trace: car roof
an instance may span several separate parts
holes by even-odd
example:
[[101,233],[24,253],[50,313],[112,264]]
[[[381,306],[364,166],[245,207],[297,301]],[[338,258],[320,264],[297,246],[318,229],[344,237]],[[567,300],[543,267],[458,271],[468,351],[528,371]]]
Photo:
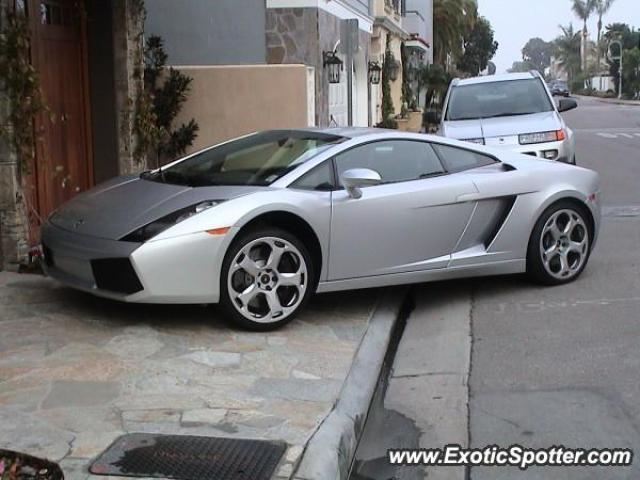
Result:
[[530,79],[537,78],[534,74],[530,72],[524,72],[520,73],[510,73],[506,74],[494,75],[483,76],[461,79],[457,81],[457,86],[471,85],[476,84],[497,82],[519,80]]
[[354,138],[367,135],[378,134],[386,132],[397,132],[394,130],[390,130],[371,127],[324,127],[326,128],[318,127],[310,127],[308,128],[293,129],[297,131],[306,131],[332,135],[348,138]]

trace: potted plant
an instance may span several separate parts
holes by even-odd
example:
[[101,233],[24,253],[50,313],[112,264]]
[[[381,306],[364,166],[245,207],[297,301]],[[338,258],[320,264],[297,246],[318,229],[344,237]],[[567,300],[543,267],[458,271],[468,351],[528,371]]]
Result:
[[0,449],[0,480],[64,480],[63,472],[57,464],[44,459],[13,451]]

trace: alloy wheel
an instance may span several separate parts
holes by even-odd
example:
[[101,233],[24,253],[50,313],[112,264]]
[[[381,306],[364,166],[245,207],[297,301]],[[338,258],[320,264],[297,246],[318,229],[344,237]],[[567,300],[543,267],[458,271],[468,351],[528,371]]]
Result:
[[589,251],[589,234],[585,221],[579,213],[571,209],[563,209],[553,213],[545,223],[540,240],[540,253],[545,270],[554,278],[562,280],[567,280],[579,273],[587,260]]
[[307,267],[302,253],[291,243],[281,238],[273,237],[264,237],[252,241],[243,246],[233,259],[228,272],[227,285],[232,304],[241,315],[252,321],[262,323],[280,322],[294,312],[303,300],[308,286],[308,278]]

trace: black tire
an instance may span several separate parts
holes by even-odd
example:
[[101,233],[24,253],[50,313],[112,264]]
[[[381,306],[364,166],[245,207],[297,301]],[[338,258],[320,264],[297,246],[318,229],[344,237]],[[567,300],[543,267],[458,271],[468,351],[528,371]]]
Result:
[[[578,278],[586,266],[590,256],[594,236],[593,227],[587,207],[581,205],[576,202],[569,200],[561,200],[548,207],[542,214],[536,223],[533,230],[528,244],[527,255],[527,273],[530,278],[537,283],[550,286],[563,284],[572,282]],[[559,278],[548,272],[543,259],[541,249],[542,235],[546,225],[555,214],[563,210],[575,212],[581,219],[584,225],[584,233],[587,237],[588,243],[585,249],[583,261],[578,268],[565,278]]]
[[[233,241],[225,256],[222,266],[220,284],[220,305],[227,318],[236,325],[244,329],[254,331],[271,331],[280,328],[293,320],[304,307],[315,289],[317,281],[313,260],[306,247],[296,236],[287,231],[273,227],[265,226],[242,233]],[[266,238],[276,238],[289,243],[295,247],[300,255],[306,269],[305,282],[306,287],[300,301],[296,300],[297,304],[293,310],[281,319],[276,319],[266,322],[251,319],[241,313],[230,293],[228,284],[229,278],[229,271],[234,260],[244,247],[252,242]],[[283,287],[277,287],[273,290],[278,290]],[[257,281],[257,276],[252,278]]]

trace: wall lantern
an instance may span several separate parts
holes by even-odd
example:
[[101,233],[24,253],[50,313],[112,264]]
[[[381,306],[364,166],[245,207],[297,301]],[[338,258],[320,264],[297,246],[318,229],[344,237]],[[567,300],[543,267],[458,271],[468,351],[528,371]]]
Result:
[[328,73],[328,77],[329,83],[335,84],[340,83],[340,73],[343,67],[343,61],[337,56],[335,52],[329,52],[325,51],[323,54],[323,66],[327,69]]
[[381,80],[381,75],[382,69],[378,62],[369,62],[368,67],[369,82],[374,85],[378,85]]
[[390,80],[395,82],[397,80],[399,71],[400,69],[400,64],[397,60],[392,60],[388,68],[389,70],[389,76]]

